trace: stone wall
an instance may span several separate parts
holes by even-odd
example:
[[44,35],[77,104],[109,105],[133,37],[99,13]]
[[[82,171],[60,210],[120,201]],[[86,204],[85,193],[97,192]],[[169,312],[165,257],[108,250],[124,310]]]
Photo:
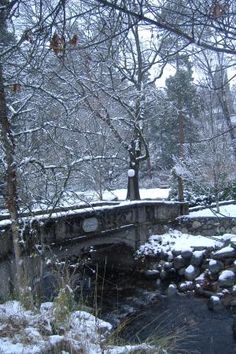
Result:
[[[38,215],[34,218],[23,218],[22,229],[22,233],[24,241],[24,247],[22,251],[26,268],[30,270],[29,275],[31,279],[37,278],[40,262],[39,252],[42,241],[45,247],[46,256],[50,257],[54,254],[60,259],[68,258],[74,255],[79,256],[83,248],[98,245],[123,243],[135,249],[141,244],[147,241],[149,234],[154,226],[162,228],[177,217],[184,214],[188,213],[188,206],[184,203],[164,202],[142,201],[125,203],[119,205],[105,205],[75,210],[73,209],[55,213],[49,218],[48,215]],[[14,285],[14,278],[15,270],[13,252],[13,246],[10,223],[4,215],[4,219],[0,220],[0,300],[8,296]]]
[[227,233],[236,234],[236,217],[192,217],[184,216],[178,218],[173,222],[171,226],[176,229],[184,233],[187,233],[195,235],[199,234],[205,236],[221,235]]

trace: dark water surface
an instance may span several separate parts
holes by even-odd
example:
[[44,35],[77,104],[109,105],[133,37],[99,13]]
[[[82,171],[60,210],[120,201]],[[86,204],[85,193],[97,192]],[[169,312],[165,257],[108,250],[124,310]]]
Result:
[[236,354],[236,342],[233,337],[232,332],[232,326],[233,318],[226,309],[218,312],[209,311],[207,307],[206,300],[190,296],[177,296],[170,299],[165,299],[146,306],[143,310],[139,312],[139,317],[133,320],[123,333],[123,337],[129,341],[137,341],[137,334],[139,341],[145,341],[149,336],[165,337],[168,333],[181,338],[176,345],[178,347],[171,351],[171,353],[190,353],[213,354]]
[[150,337],[161,338],[169,335],[176,342],[169,352],[173,354],[185,353],[186,354],[196,353],[205,354],[236,354],[236,342],[233,336],[232,328],[233,316],[228,310],[224,309],[214,312],[209,310],[207,306],[207,300],[203,298],[199,298],[192,295],[176,295],[171,298],[161,295],[161,291],[149,286],[145,282],[140,287],[140,283],[131,282],[127,280],[127,287],[125,287],[116,294],[111,291],[104,294],[103,304],[105,308],[102,317],[114,324],[117,318],[121,319],[124,318],[125,325],[123,330],[120,335],[126,342],[143,342],[150,339]]

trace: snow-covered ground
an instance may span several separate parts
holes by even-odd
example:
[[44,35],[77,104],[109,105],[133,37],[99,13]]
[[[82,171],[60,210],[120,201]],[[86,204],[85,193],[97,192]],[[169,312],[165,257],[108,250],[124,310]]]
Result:
[[[169,191],[171,191],[167,188],[152,188],[148,189],[142,188],[140,190],[140,195],[141,199],[147,199],[156,200],[154,199],[160,200],[167,199],[169,195]],[[106,200],[115,200],[113,199],[121,200],[125,200],[126,198],[127,193],[127,189],[115,189],[117,190],[109,191],[104,191],[103,195],[103,199]]]
[[[63,197],[60,204],[64,206],[75,204],[81,202],[95,202],[100,200],[98,193],[88,190],[84,192],[76,191],[78,192],[66,192]],[[140,195],[141,199],[158,200],[166,200],[169,196],[170,188],[140,188]],[[116,200],[118,201],[122,201],[126,200],[127,191],[126,187],[122,189],[108,190],[103,191],[102,196],[103,201],[112,201]]]
[[149,345],[143,344],[132,346],[119,346],[108,344],[105,341],[111,332],[112,326],[107,322],[105,322],[84,311],[76,311],[71,313],[68,318],[64,330],[61,334],[55,334],[53,329],[56,320],[55,315],[55,308],[53,303],[43,303],[38,312],[28,311],[24,310],[18,301],[10,301],[0,305],[0,353],[7,354],[46,354],[50,352],[67,354],[71,353],[92,354],[125,354],[139,350],[148,353],[165,353],[164,351],[160,352]]
[[226,216],[231,217],[236,217],[236,204],[231,204],[229,205],[224,205],[220,206],[220,213],[217,213],[216,208],[208,208],[196,211],[194,211],[190,212],[190,216],[197,217],[211,217],[213,216],[222,217]]
[[181,231],[174,230],[162,235],[153,235],[150,237],[148,242],[140,246],[140,248],[137,253],[141,255],[154,255],[160,252],[169,253],[171,256],[172,250],[181,251],[191,249],[204,249],[214,247],[212,248],[220,247],[224,241],[229,240],[236,242],[236,235],[228,234],[221,236],[208,237],[199,235],[198,236],[194,235],[186,234],[179,232]]

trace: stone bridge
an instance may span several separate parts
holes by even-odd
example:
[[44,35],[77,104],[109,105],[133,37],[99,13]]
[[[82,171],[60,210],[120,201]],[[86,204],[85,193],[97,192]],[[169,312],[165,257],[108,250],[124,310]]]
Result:
[[[75,207],[68,209],[59,209],[49,214],[41,212],[37,215],[30,217],[25,214],[22,215],[22,253],[32,272],[36,269],[39,261],[40,255],[43,251],[45,257],[55,256],[60,259],[66,259],[74,256],[77,257],[90,248],[91,246],[96,247],[107,245],[124,244],[135,250],[146,241],[151,233],[162,233],[167,225],[174,221],[178,216],[188,214],[188,207],[186,203],[151,201],[136,201],[134,202],[112,203],[99,205],[95,204],[88,207]],[[0,222],[0,284],[5,281],[7,283],[14,273],[14,264],[12,256],[13,250],[10,222],[6,216]]]

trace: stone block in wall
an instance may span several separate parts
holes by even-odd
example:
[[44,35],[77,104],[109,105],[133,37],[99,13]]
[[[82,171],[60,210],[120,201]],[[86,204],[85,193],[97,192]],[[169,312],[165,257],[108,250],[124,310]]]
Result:
[[193,217],[183,216],[185,217],[180,217],[176,219],[176,221],[172,223],[172,227],[175,228],[184,233],[199,234],[206,236],[221,235],[225,233],[229,233],[236,234],[236,217],[223,217],[219,218],[213,217]]
[[202,227],[202,223],[200,221],[196,220],[197,221],[193,221],[192,226],[193,229],[197,229],[201,227]]

